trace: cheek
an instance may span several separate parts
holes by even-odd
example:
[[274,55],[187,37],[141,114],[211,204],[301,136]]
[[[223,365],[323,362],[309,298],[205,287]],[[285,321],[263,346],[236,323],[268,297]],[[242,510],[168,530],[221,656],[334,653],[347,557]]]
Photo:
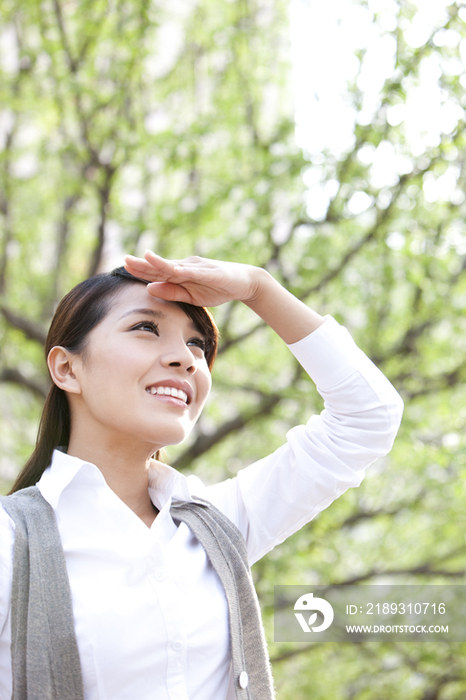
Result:
[[111,349],[107,352],[94,353],[88,364],[84,368],[84,381],[87,392],[95,393],[100,395],[102,399],[119,396],[121,399],[134,383],[137,374],[139,369],[136,359],[131,353],[125,352],[121,347],[120,350]]
[[199,396],[202,397],[202,404],[204,404],[211,390],[212,382],[210,371],[208,369],[203,371],[199,383]]

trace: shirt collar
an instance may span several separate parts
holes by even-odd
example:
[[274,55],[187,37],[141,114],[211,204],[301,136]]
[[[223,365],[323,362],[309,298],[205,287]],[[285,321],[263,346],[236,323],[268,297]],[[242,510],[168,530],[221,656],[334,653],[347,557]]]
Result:
[[173,468],[157,460],[151,459],[149,463],[149,492],[154,503],[160,510],[168,501],[171,505],[171,500],[193,501],[188,485],[187,477]]
[[[94,464],[66,454],[58,449],[54,449],[51,465],[45,470],[37,485],[42,495],[54,509],[56,509],[61,495],[66,488],[72,487],[72,482],[78,475],[86,480],[87,485],[97,488],[108,488],[102,473]],[[194,500],[191,495],[186,476],[178,472],[171,467],[156,460],[151,459],[149,463],[149,492],[151,499],[160,510],[168,503],[169,507],[172,499],[190,502]],[[198,481],[194,476],[189,479]]]

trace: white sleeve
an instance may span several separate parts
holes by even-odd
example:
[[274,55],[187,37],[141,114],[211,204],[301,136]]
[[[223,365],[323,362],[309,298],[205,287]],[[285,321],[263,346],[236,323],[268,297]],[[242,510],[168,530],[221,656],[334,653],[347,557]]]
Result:
[[10,614],[13,556],[14,534],[14,524],[0,504],[0,698],[11,698],[11,658],[10,645],[11,641]]
[[12,572],[13,546],[14,544],[14,523],[8,515],[0,504],[0,637],[9,613],[11,596]]
[[320,415],[312,416],[306,425],[297,426],[288,432],[286,443],[274,453],[240,471],[236,477],[206,489],[206,496],[236,523],[245,536],[251,563],[256,561],[275,546],[295,532],[349,488],[360,485],[366,469],[375,459],[388,453],[391,448],[401,420],[403,404],[397,392],[385,377],[355,344],[349,333],[332,318],[327,317],[324,323],[310,335],[289,347],[313,380],[324,400],[324,410]]

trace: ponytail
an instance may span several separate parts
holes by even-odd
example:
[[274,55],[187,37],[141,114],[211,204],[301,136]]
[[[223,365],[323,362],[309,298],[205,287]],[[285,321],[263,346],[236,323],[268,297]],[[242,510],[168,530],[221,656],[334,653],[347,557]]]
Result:
[[34,485],[39,480],[46,468],[51,462],[54,449],[59,446],[68,447],[70,431],[70,414],[68,402],[64,391],[53,384],[50,390],[45,402],[43,411],[39,426],[37,442],[34,451],[17,477],[12,488],[9,493],[11,494],[21,489]]

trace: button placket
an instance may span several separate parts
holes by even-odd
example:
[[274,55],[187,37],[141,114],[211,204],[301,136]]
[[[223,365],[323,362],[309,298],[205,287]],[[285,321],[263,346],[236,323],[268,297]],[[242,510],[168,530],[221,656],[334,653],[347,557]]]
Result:
[[184,616],[183,605],[179,603],[184,598],[174,577],[171,565],[165,561],[162,551],[155,549],[148,558],[147,565],[148,577],[152,584],[155,593],[160,603],[163,614],[167,638],[167,683],[170,695],[181,700],[188,700],[186,688],[185,670],[185,659],[186,641],[183,637],[184,633]]

